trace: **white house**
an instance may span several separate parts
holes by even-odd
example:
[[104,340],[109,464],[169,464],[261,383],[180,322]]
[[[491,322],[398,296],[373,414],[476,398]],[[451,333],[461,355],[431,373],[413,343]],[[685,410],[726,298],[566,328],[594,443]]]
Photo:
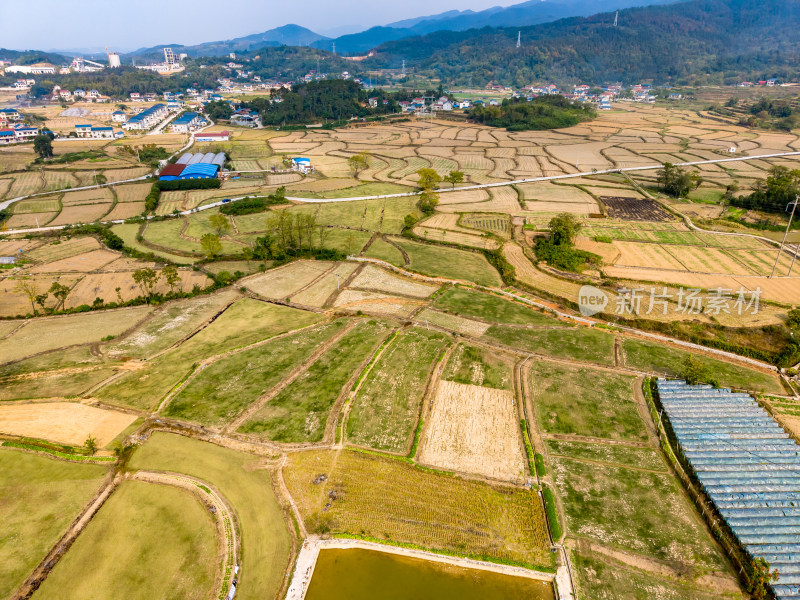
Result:
[[112,112],[112,120],[115,122],[125,123],[127,120],[127,115],[122,111],[119,110]]
[[16,141],[21,142],[32,140],[34,138],[38,135],[38,129],[35,127],[31,127],[24,126],[20,127],[16,127],[14,130],[14,134]]

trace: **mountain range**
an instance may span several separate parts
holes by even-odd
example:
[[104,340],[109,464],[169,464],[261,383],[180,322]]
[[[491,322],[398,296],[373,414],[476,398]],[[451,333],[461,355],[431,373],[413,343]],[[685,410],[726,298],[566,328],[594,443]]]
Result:
[[424,35],[438,31],[460,31],[488,27],[523,27],[574,16],[587,16],[600,12],[621,9],[626,7],[668,3],[675,0],[529,0],[523,3],[505,7],[494,7],[480,11],[461,11],[453,10],[434,15],[422,16],[370,28],[362,32],[331,38],[323,36],[299,25],[290,24],[263,32],[229,40],[209,42],[190,46],[179,44],[164,44],[136,50],[124,55],[128,58],[160,58],[164,47],[170,46],[176,54],[184,52],[191,57],[207,56],[212,57],[227,55],[232,52],[241,53],[266,47],[282,46],[310,46],[330,51],[335,47],[337,53],[347,55],[364,54],[383,43]]

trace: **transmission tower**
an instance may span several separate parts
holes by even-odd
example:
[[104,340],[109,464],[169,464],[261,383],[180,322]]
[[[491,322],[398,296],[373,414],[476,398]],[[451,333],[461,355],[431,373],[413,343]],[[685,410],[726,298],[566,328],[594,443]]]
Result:
[[619,26],[618,25],[618,19],[619,11],[616,11],[614,20],[613,25],[615,27]]
[[[800,196],[796,195],[795,201],[786,206],[788,211],[789,207],[792,208],[787,227],[780,245],[777,257],[771,273],[770,278],[773,277],[777,266],[784,249],[785,242],[789,232],[795,212],[800,201]],[[789,275],[791,274],[791,270],[794,264],[794,259],[790,268]],[[796,259],[797,249],[794,255]]]
[[335,56],[336,52],[336,47],[335,42],[333,42],[332,47],[332,52]]
[[402,61],[402,76],[405,77],[406,75],[406,62],[404,58]]
[[521,31],[518,31],[518,37],[516,45],[517,49],[521,47]]

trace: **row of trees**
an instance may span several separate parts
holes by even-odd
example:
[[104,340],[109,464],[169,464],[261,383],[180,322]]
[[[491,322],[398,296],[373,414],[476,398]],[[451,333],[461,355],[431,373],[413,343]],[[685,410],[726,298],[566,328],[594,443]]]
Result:
[[[26,276],[16,281],[15,291],[25,296],[31,305],[31,311],[34,316],[38,315],[40,310],[46,314],[54,313],[60,310],[65,310],[65,303],[72,290],[69,286],[54,281],[48,290],[41,291],[36,281]],[[136,270],[132,273],[132,278],[135,284],[140,288],[143,298],[150,302],[155,293],[155,289],[159,281],[163,281],[170,289],[170,294],[174,294],[176,289],[181,287],[181,278],[176,265],[168,264],[159,271],[148,267]],[[105,301],[99,297],[94,300],[92,306],[96,308],[102,306]],[[117,301],[122,305],[121,288],[116,287]]]
[[529,101],[522,99],[505,99],[500,106],[475,106],[468,111],[470,120],[496,127],[505,127],[508,131],[542,130],[570,127],[595,117],[597,113],[591,105],[583,103],[575,103],[559,95],[537,97]]

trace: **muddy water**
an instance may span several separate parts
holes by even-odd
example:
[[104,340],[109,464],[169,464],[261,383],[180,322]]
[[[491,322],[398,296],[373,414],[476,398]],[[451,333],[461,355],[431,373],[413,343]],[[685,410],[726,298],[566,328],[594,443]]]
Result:
[[537,580],[466,568],[376,551],[360,549],[323,549],[320,553],[305,600],[551,600],[555,598],[552,584]]

